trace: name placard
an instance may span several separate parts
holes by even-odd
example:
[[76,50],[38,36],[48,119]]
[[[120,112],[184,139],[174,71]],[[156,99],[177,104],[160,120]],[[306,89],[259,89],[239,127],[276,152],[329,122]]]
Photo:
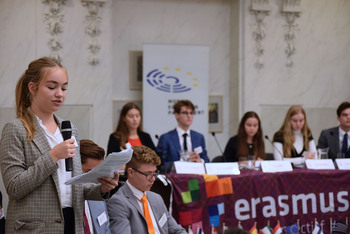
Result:
[[349,158],[345,158],[343,159],[335,159],[335,161],[337,165],[338,169],[343,170],[350,170],[350,160]]
[[333,163],[332,159],[324,159],[320,160],[308,159],[309,160],[305,160],[306,166],[309,169],[313,169],[317,170],[322,169],[326,169],[328,170],[335,169],[334,163]]
[[205,163],[206,170],[207,174],[214,175],[239,175],[240,173],[238,163],[230,162],[224,162],[222,163]]
[[271,173],[278,172],[293,171],[293,169],[291,164],[292,163],[288,161],[276,160],[274,161],[262,161],[261,164],[262,171],[265,172]]
[[203,163],[194,162],[176,161],[174,162],[176,173],[179,174],[206,174],[205,170],[204,165]]

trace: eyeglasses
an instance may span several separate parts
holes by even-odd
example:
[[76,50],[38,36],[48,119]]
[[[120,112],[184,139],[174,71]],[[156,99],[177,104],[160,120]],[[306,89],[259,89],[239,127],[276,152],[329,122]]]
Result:
[[153,173],[147,173],[147,174],[140,171],[134,168],[131,168],[134,170],[147,177],[146,178],[146,179],[151,180],[154,176],[155,178],[159,175],[160,171],[158,170],[157,170]]
[[180,112],[180,114],[187,115],[195,115],[193,114],[195,113],[191,112],[183,111],[185,112]]

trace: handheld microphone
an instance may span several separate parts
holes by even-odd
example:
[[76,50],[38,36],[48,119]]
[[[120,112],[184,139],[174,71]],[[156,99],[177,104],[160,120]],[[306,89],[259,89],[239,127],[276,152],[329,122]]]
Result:
[[221,155],[223,155],[223,152],[220,146],[216,137],[215,132],[213,132],[211,133],[215,140],[218,147],[220,151]]
[[269,142],[278,153],[282,156],[282,161],[284,158],[284,156],[283,155],[277,147],[275,147],[275,146],[272,141],[271,141],[267,135],[265,135],[265,140],[266,138]]
[[159,140],[159,136],[156,134],[155,133],[155,137],[158,141]]
[[[70,139],[72,135],[72,130],[70,121],[62,121],[61,128],[61,133],[63,137],[64,140]],[[72,158],[67,158],[65,159],[66,171],[72,171],[73,163]]]

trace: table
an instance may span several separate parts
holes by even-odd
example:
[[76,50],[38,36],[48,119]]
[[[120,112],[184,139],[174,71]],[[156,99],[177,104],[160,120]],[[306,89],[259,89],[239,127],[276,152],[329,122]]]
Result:
[[212,224],[220,233],[224,222],[228,226],[237,226],[239,220],[244,229],[249,230],[256,222],[259,230],[266,226],[269,220],[272,229],[279,220],[281,227],[291,225],[299,221],[299,233],[311,233],[316,219],[323,229],[324,233],[330,233],[330,219],[345,222],[345,218],[350,216],[349,200],[350,180],[350,171],[344,170],[321,170],[295,169],[291,172],[265,173],[259,171],[246,169],[241,171],[241,175],[209,175],[177,174],[173,173],[167,174],[167,178],[173,183],[173,216],[184,227],[200,225],[205,233],[210,233]]

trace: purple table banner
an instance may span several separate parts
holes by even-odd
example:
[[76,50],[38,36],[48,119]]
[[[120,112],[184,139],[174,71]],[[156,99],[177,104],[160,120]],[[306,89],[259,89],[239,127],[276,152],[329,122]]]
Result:
[[330,221],[346,223],[350,213],[349,203],[350,179],[350,171],[342,170],[319,170],[295,169],[291,172],[273,173],[265,173],[253,170],[241,170],[241,175],[206,175],[178,174],[172,173],[166,175],[171,181],[174,189],[173,194],[173,216],[186,229],[190,224],[195,232],[198,226],[206,233],[210,233],[213,227],[221,234],[223,225],[237,227],[239,222],[244,229],[250,230],[256,222],[258,231],[268,224],[273,229],[279,221],[283,229],[298,222],[299,233],[312,233],[316,219],[325,233],[330,233]]

